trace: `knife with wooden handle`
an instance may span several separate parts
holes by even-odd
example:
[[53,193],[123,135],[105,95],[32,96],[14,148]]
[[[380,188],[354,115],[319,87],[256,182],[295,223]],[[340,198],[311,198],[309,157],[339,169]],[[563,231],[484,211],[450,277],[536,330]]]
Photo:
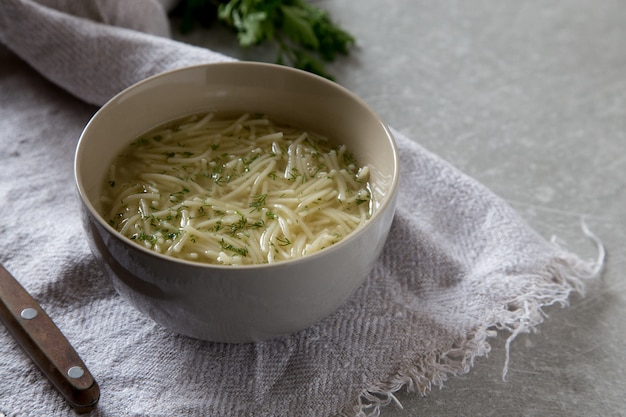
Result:
[[26,352],[57,389],[66,399],[74,410],[79,413],[91,411],[97,404],[100,396],[99,386],[77,353],[59,329],[36,301],[2,265],[0,265],[0,319]]

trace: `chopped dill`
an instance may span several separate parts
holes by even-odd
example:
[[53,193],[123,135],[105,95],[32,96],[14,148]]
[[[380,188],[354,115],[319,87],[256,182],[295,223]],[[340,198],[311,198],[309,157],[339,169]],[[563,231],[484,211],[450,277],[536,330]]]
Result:
[[351,152],[344,152],[343,157],[344,162],[348,165],[355,164],[356,162],[356,160],[354,156]]
[[153,235],[147,234],[143,231],[139,233],[132,236],[131,239],[132,239],[140,241],[146,241],[152,244],[156,243],[157,239],[157,237]]
[[249,250],[247,248],[243,247],[236,247],[233,245],[224,241],[224,239],[222,239],[220,243],[221,249],[231,251],[239,255],[244,257],[248,255]]
[[243,232],[247,229],[248,223],[247,219],[241,213],[239,219],[236,223],[232,223],[230,226],[230,231],[233,236],[239,232]]
[[250,207],[257,210],[258,211],[260,211],[265,204],[267,196],[267,194],[258,194],[260,195],[252,196],[253,200],[250,204]]
[[255,222],[250,224],[250,227],[255,228],[263,228],[265,225],[265,221],[264,223],[263,219],[260,219]]

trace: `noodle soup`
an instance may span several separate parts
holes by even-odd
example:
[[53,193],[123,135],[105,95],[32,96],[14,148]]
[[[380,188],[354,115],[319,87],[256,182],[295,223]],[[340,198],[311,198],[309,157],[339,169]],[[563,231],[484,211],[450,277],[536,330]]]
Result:
[[137,138],[113,161],[103,187],[102,207],[104,219],[123,235],[156,252],[192,261],[224,265],[245,265],[280,262],[314,253],[336,243],[367,222],[373,211],[368,166],[360,166],[346,147],[332,143],[325,137],[272,121],[265,116],[248,114],[232,117],[207,113],[193,116],[167,124]]

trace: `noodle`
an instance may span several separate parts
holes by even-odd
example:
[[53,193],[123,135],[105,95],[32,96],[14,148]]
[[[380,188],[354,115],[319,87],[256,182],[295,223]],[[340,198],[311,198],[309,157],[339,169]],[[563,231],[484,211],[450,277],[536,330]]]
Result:
[[232,265],[244,265],[279,262],[315,253],[337,242],[368,221],[373,207],[369,182],[369,166],[360,167],[344,145],[333,147],[324,137],[273,122],[266,117],[247,114],[234,118],[220,117],[209,113],[189,117],[155,129],[133,141],[113,163],[103,186],[102,207],[105,217],[116,230],[145,247],[166,255],[198,262]]

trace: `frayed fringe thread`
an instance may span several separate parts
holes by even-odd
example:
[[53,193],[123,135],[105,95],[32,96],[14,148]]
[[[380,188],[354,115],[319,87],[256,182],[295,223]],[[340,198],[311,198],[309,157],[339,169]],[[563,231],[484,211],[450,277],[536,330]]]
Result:
[[468,334],[466,338],[457,342],[453,348],[441,354],[433,353],[423,357],[417,358],[417,362],[413,363],[411,368],[399,372],[387,382],[378,385],[367,390],[362,394],[354,408],[343,416],[352,416],[355,410],[357,412],[356,417],[376,417],[380,415],[380,409],[393,402],[400,408],[404,408],[394,394],[404,387],[410,392],[418,392],[424,397],[434,386],[442,388],[449,375],[454,376],[465,374],[473,367],[475,358],[487,356],[491,349],[486,339],[497,335],[496,331],[483,328]]
[[[560,252],[546,269],[545,278],[554,280],[557,284],[549,285],[535,289],[516,300],[509,305],[522,305],[522,312],[516,311],[512,321],[506,321],[514,325],[510,328],[511,334],[507,339],[505,345],[505,361],[502,374],[502,380],[506,382],[510,357],[510,346],[512,342],[519,334],[534,332],[539,324],[543,322],[546,315],[542,308],[558,303],[563,307],[569,306],[569,298],[572,292],[576,292],[583,296],[585,295],[585,284],[583,280],[591,280],[599,277],[604,267],[606,254],[604,246],[601,241],[588,227],[584,217],[581,220],[581,228],[584,235],[595,244],[597,252],[596,260],[590,261],[582,261],[576,256],[564,250],[562,246],[558,245],[553,235],[551,242],[559,247]],[[506,324],[500,328],[509,328]]]
[[582,232],[597,246],[597,257],[593,261],[582,261],[576,256],[559,247],[559,251],[540,278],[544,279],[547,284],[540,287],[535,286],[526,294],[512,301],[503,312],[502,316],[498,323],[478,329],[471,333],[454,348],[440,355],[434,354],[419,358],[410,369],[400,371],[387,382],[379,384],[363,392],[354,407],[349,415],[356,411],[356,417],[376,417],[380,415],[380,409],[392,403],[402,408],[401,404],[394,394],[404,387],[410,392],[418,392],[424,396],[435,386],[442,387],[448,376],[457,376],[468,373],[477,357],[487,356],[491,349],[486,339],[497,335],[497,331],[489,329],[506,330],[511,333],[505,344],[505,361],[501,378],[506,381],[510,358],[510,345],[519,334],[534,332],[547,315],[542,308],[559,303],[563,307],[569,306],[569,297],[573,291],[585,296],[585,281],[599,277],[603,269],[605,261],[605,249],[600,239],[589,230],[583,217],[581,221]]

